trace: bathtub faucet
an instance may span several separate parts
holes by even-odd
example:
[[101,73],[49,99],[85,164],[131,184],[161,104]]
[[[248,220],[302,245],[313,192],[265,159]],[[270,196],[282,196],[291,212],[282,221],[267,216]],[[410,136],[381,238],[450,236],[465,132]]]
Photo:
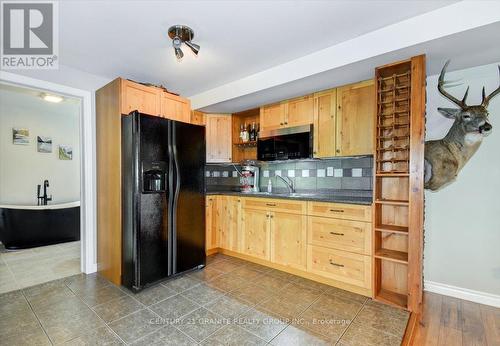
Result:
[[37,204],[40,205],[40,201],[42,205],[47,205],[48,200],[49,201],[52,201],[52,195],[50,195],[50,198],[47,194],[47,189],[49,186],[49,182],[48,180],[44,180],[44,184],[43,194],[42,196],[40,195],[41,185],[37,185]]

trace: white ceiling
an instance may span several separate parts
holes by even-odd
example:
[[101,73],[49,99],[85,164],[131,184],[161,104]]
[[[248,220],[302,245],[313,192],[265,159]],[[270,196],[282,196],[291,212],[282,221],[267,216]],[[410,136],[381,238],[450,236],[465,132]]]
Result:
[[[165,85],[168,89],[186,96],[191,96],[314,52],[411,17],[451,4],[457,1],[371,1],[106,1],[60,1],[60,64],[109,78],[120,76],[131,79]],[[172,24],[187,24],[195,30],[194,42],[201,45],[200,55],[195,59],[188,49],[184,49],[185,57],[181,63],[176,62],[166,31]]]

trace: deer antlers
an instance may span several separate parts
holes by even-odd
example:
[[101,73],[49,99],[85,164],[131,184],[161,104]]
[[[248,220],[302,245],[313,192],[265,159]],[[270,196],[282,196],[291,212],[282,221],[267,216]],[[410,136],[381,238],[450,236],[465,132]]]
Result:
[[[500,93],[500,84],[499,87],[489,95],[486,98],[485,93],[485,88],[483,85],[482,94],[482,101],[481,105],[484,107],[488,107],[489,101],[498,94]],[[499,72],[499,77],[500,75],[500,65],[498,66]]]
[[446,71],[447,68],[451,60],[447,60],[441,71],[438,82],[438,89],[441,94],[448,99],[463,109],[467,108],[466,101],[468,94],[469,90],[469,86],[467,89],[462,100],[461,101],[456,98],[444,90],[444,87],[445,83],[444,78]]
[[[443,80],[446,73],[446,70],[451,60],[447,60],[441,71],[438,81],[438,89],[441,94],[448,99],[457,105],[462,109],[464,109],[468,107],[466,103],[467,95],[468,97],[469,87],[467,89],[464,95],[462,100],[459,100],[444,90],[444,85],[447,83]],[[499,87],[486,97],[485,91],[485,87],[483,87],[482,92],[482,101],[481,106],[486,108],[493,97],[500,93],[500,84]],[[499,67],[498,65],[500,75],[500,64]]]

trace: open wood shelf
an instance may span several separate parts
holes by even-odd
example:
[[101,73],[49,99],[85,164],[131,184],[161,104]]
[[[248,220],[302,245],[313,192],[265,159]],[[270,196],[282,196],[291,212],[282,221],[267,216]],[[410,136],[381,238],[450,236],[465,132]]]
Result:
[[375,299],[384,302],[388,304],[397,306],[398,307],[406,308],[407,306],[408,299],[407,295],[402,294],[390,291],[385,289],[381,289],[375,297]]
[[375,203],[379,204],[394,205],[403,206],[407,206],[409,205],[409,201],[407,200],[400,200],[382,199],[379,199],[375,200]]
[[377,107],[376,118],[374,122],[375,134],[374,139],[375,151],[374,155],[375,171],[374,183],[373,246],[373,296],[376,300],[418,313],[421,312],[422,300],[423,204],[423,175],[425,124],[425,56],[421,55],[402,61],[379,67],[375,69]]
[[257,145],[257,141],[251,141],[247,142],[236,142],[232,144],[241,147],[256,147]]
[[400,251],[388,249],[377,249],[374,256],[375,258],[379,258],[385,260],[387,260],[404,264],[408,264],[408,254],[409,253]]
[[388,225],[378,225],[376,226],[375,227],[375,231],[381,232],[394,233],[408,235],[408,227],[404,226]]
[[405,172],[377,172],[376,175],[378,177],[409,177],[409,173]]

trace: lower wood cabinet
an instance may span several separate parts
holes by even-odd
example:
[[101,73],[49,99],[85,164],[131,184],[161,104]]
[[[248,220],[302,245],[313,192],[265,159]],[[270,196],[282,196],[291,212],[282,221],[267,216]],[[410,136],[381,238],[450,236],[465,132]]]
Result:
[[304,215],[279,212],[270,212],[271,224],[271,262],[299,269],[306,269],[306,233],[307,217]]
[[240,254],[244,258],[263,264],[269,263],[281,269],[310,278],[323,278],[344,289],[371,296],[371,252],[372,248],[371,215],[371,206],[318,202],[220,195],[207,197],[207,250],[219,248],[232,254]]
[[217,196],[206,196],[206,217],[205,221],[206,229],[206,233],[205,237],[206,251],[217,249],[219,245],[217,230],[218,219],[217,214]]
[[307,268],[310,272],[349,284],[366,288],[371,288],[371,257],[354,253],[318,246],[308,245],[308,255]]
[[244,209],[242,219],[243,223],[242,232],[242,253],[250,256],[260,258],[258,259],[270,260],[270,234],[271,230],[270,219],[270,213],[264,210],[250,209]]

